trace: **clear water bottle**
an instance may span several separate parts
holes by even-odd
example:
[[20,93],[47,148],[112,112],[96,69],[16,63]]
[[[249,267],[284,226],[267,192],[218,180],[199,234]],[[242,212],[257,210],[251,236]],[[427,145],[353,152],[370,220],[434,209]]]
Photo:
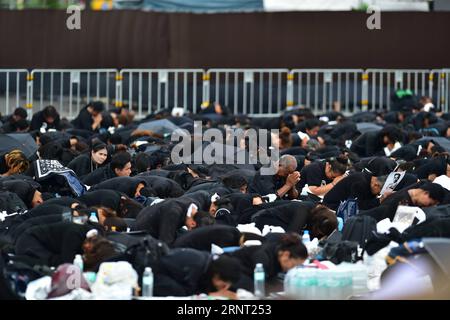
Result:
[[150,267],[146,267],[144,271],[142,283],[142,296],[147,297],[152,297],[153,295],[153,285],[154,281],[152,270]]
[[338,223],[338,231],[341,232],[342,232],[344,226],[344,222],[342,218],[341,217],[337,217]]
[[307,245],[308,244],[311,242],[310,235],[309,236],[309,232],[310,231],[306,230],[303,232],[302,239],[303,244]]
[[75,258],[73,262],[74,265],[78,266],[81,271],[82,272],[83,272],[84,266],[83,260],[81,255],[79,254],[78,253],[75,257]]
[[263,266],[261,263],[257,263],[255,268],[254,271],[254,293],[256,297],[260,298],[264,298],[265,296],[265,274]]
[[95,212],[91,212],[89,219],[90,221],[95,223],[99,223],[99,221]]
[[317,285],[315,295],[315,299],[320,300],[327,300],[329,292],[328,287],[327,281],[328,277],[328,271],[330,270],[317,270],[316,277]]

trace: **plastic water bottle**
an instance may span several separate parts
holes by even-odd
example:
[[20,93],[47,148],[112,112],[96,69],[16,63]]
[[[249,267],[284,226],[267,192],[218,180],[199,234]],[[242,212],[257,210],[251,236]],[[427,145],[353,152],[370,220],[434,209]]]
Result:
[[315,299],[320,300],[328,300],[329,298],[328,277],[329,270],[318,270],[316,274],[317,287],[316,290],[315,295]]
[[342,218],[341,217],[337,217],[338,223],[338,231],[341,232],[342,232],[344,226],[344,222]]
[[150,267],[146,267],[144,271],[142,283],[143,283],[142,288],[142,296],[147,297],[152,297],[153,295],[153,284],[154,280],[152,270]]
[[74,265],[78,266],[82,273],[83,271],[84,265],[82,257],[80,254],[77,254],[75,257],[75,258],[73,262]]
[[308,229],[307,231],[306,229],[303,233],[302,237],[302,241],[304,245],[306,245],[310,243],[311,241],[309,233]]
[[254,271],[254,295],[259,298],[264,298],[265,296],[265,274],[263,266],[261,263],[257,263],[255,268]]
[[89,220],[92,222],[97,223],[99,223],[99,221],[97,217],[95,212],[91,212]]

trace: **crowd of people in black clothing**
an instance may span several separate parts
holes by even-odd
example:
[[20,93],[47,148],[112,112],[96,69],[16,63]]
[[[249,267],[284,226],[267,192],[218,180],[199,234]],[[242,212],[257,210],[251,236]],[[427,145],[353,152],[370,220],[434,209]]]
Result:
[[[450,151],[442,139],[450,141],[450,114],[429,107],[430,99],[425,98],[397,103],[395,111],[360,112],[347,117],[338,110],[319,115],[304,107],[288,109],[277,117],[265,118],[231,114],[226,107],[216,104],[205,108],[197,114],[161,110],[137,121],[129,108],[107,109],[103,102],[89,102],[72,122],[60,117],[55,107],[49,106],[34,114],[29,123],[26,110],[18,107],[12,114],[2,118],[1,134],[20,133],[32,135],[38,147],[37,152],[26,156],[18,144],[0,156],[0,246],[3,260],[30,266],[56,267],[65,263],[72,263],[77,254],[82,254],[86,271],[97,271],[103,261],[129,261],[139,274],[143,272],[143,260],[136,256],[143,253],[137,249],[131,256],[129,248],[135,248],[144,238],[159,241],[168,249],[151,263],[155,275],[154,294],[158,296],[184,296],[202,293],[235,298],[237,288],[253,291],[253,272],[257,263],[263,263],[267,284],[274,290],[279,289],[280,275],[305,262],[309,254],[300,237],[306,229],[312,237],[324,242],[338,227],[339,221],[336,213],[342,203],[354,198],[358,205],[358,215],[371,217],[378,222],[387,218],[393,220],[399,205],[427,207],[449,207],[449,189],[432,182],[443,176],[450,177]],[[262,164],[208,164],[172,163],[171,151],[176,143],[172,141],[170,132],[142,129],[141,124],[164,120],[193,135],[197,120],[204,128],[231,129],[244,131],[248,129],[279,129],[278,133],[267,134],[272,146],[281,153],[274,175],[261,174]],[[38,180],[39,160],[57,160],[64,169],[70,169],[83,188],[80,193],[70,187],[71,181],[56,172]],[[281,227],[285,233],[256,234],[238,226],[252,224],[262,231],[266,225]],[[394,188],[380,194],[391,172],[403,173],[402,179]],[[219,256],[210,252],[213,244],[223,248],[232,247],[236,248]],[[450,230],[441,226],[439,236],[450,237]],[[241,141],[232,147],[248,151],[247,144]],[[366,123],[377,124],[370,130],[363,129]],[[202,141],[199,145],[203,148],[212,142]],[[90,230],[96,230],[93,236],[86,236]]]

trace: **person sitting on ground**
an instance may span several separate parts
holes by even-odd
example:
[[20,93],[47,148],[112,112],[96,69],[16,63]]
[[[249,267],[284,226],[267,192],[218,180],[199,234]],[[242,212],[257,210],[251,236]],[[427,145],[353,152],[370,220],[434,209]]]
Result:
[[145,180],[138,177],[116,177],[104,181],[100,183],[93,186],[91,190],[115,190],[125,194],[126,195],[131,198],[135,198],[141,196],[149,197],[154,196],[153,191],[149,186],[148,188]]
[[[397,142],[402,143],[404,138],[401,129],[393,125],[388,125],[379,131],[373,131],[365,132],[354,141],[351,146],[350,150],[356,154],[361,157],[367,157],[384,155],[389,156]],[[384,148],[388,148],[390,154],[386,154]]]
[[222,248],[240,246],[242,235],[237,228],[225,225],[215,224],[216,225],[206,226],[201,228],[197,228],[178,237],[172,246],[175,248],[191,248],[204,251],[210,251],[213,244]]
[[[215,256],[203,251],[187,248],[177,248],[169,251],[169,253],[161,257],[153,268],[155,273],[154,278],[154,296],[187,296],[204,293],[209,295],[236,299],[236,293],[230,289],[238,282],[241,276],[241,269],[238,260],[226,255]],[[179,266],[183,266],[182,270]]]
[[316,204],[312,202],[305,201],[301,202],[293,201],[295,202],[288,202],[282,205],[277,206],[260,210],[252,216],[252,222],[254,222],[256,227],[263,231],[265,225],[282,227],[287,232],[302,233],[306,228],[310,233],[312,239],[315,238],[321,239],[330,235],[335,229],[336,231],[338,225],[335,213],[325,206],[320,204]]
[[59,114],[54,106],[47,106],[42,110],[37,112],[33,115],[30,126],[30,131],[39,130],[44,133],[48,131],[49,129],[58,130],[58,131],[62,129],[61,123],[60,122],[60,118]]
[[7,153],[0,157],[0,174],[3,176],[10,176],[23,173],[27,171],[30,165],[29,161],[21,150],[16,149]]
[[300,191],[307,185],[310,192],[317,196],[323,196],[329,192],[341,180],[347,176],[345,174],[348,168],[348,158],[343,155],[336,158],[331,158],[324,162],[320,161],[314,162],[303,168],[300,174],[301,177],[297,187]]
[[10,133],[17,132],[18,128],[22,128],[27,124],[27,120],[26,120],[28,116],[27,110],[21,107],[19,107],[14,110],[13,114],[6,116],[1,118],[1,123],[2,121],[3,125],[0,129],[1,134],[2,133]]
[[77,199],[88,207],[106,207],[116,212],[119,217],[126,218],[132,218],[134,219],[137,215],[143,208],[141,204],[122,193],[116,190],[107,190],[102,189],[98,190],[93,190],[85,193]]
[[378,222],[387,218],[393,221],[396,212],[399,205],[426,207],[430,207],[443,202],[446,196],[446,190],[438,184],[426,182],[428,183],[419,183],[393,193],[386,193],[384,200],[382,199],[381,205],[375,208],[368,210],[361,210],[359,214],[371,216]]
[[102,182],[109,179],[116,177],[129,177],[131,173],[131,167],[132,169],[131,160],[131,155],[127,152],[119,152],[113,156],[111,162],[107,165],[99,168],[95,170],[81,179],[84,184],[91,186]]
[[1,183],[1,189],[15,193],[16,193],[29,209],[33,208],[43,203],[44,201],[42,197],[42,193],[38,190],[30,183],[26,181],[22,180],[8,180],[10,181],[5,181]]
[[145,208],[139,213],[136,219],[136,230],[146,230],[154,237],[167,243],[169,246],[173,244],[177,237],[180,229],[184,227],[190,230],[203,226],[214,224],[215,221],[209,212],[201,211],[203,207],[200,203],[192,198],[184,196],[176,199],[167,199],[162,202],[156,204]]
[[386,180],[387,176],[375,176],[365,171],[363,172],[358,172],[351,174],[340,181],[330,191],[326,193],[323,199],[323,204],[324,204],[331,209],[336,211],[339,207],[340,203],[349,199],[356,199],[358,204],[358,208],[362,210],[370,209],[376,207],[380,204],[377,197],[379,194]]
[[296,186],[300,179],[300,173],[296,171],[297,166],[297,162],[296,158],[290,155],[284,155],[280,157],[277,171],[275,175],[262,175],[261,170],[257,172],[252,182],[249,186],[248,191],[250,193],[256,193],[261,195],[276,194],[280,198],[284,198],[286,194],[289,199],[296,199],[299,195]]
[[15,251],[17,256],[25,256],[34,260],[36,265],[43,265],[56,267],[64,263],[72,263],[76,254],[82,254],[82,245],[86,237],[87,232],[94,229],[101,234],[103,233],[103,227],[98,224],[92,223],[81,224],[70,222],[60,222],[58,223],[46,224],[32,227],[19,236],[15,245]]
[[92,145],[90,154],[82,154],[78,156],[69,163],[67,167],[71,169],[76,173],[78,177],[82,179],[87,175],[100,167],[105,164],[105,162],[108,156],[108,153],[106,144],[100,141],[95,141]]
[[97,132],[100,128],[102,120],[103,120],[102,115],[103,110],[104,111],[105,107],[103,103],[104,102],[97,101],[91,102],[82,109],[79,113],[77,117],[71,122],[75,128],[93,132]]
[[266,281],[271,281],[281,272],[286,272],[295,267],[304,263],[308,256],[307,250],[299,235],[294,233],[287,233],[281,235],[275,239],[267,240],[263,245],[246,247],[229,254],[230,256],[239,260],[241,264],[242,274],[241,280],[236,285],[237,288],[242,288],[254,292],[253,278],[254,270],[257,263],[262,263],[265,273]]

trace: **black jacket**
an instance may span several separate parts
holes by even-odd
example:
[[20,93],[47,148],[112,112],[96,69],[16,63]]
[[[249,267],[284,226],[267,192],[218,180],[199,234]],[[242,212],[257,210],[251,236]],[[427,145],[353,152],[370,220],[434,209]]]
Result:
[[272,241],[266,242],[260,246],[245,247],[231,254],[231,256],[237,258],[241,263],[241,269],[243,274],[253,279],[254,270],[257,263],[262,263],[264,268],[266,279],[267,280],[273,279],[279,273],[282,271],[281,266],[278,260],[278,256],[277,243]]
[[81,179],[82,182],[87,185],[92,186],[100,183],[107,180],[117,177],[117,176],[113,170],[111,169],[109,164],[104,166],[103,166],[95,170],[82,178]]
[[30,210],[25,213],[18,215],[13,215],[6,218],[0,225],[0,233],[8,239],[12,241],[13,237],[15,240],[19,234],[14,236],[16,228],[17,228],[25,222],[31,219],[57,215],[61,218],[61,214],[66,211],[70,210],[68,206],[63,206],[51,203],[46,202]]
[[10,231],[10,236],[15,244],[20,235],[26,232],[26,230],[33,228],[34,226],[38,226],[47,225],[54,223],[62,222],[62,215],[60,214],[48,214],[50,215],[39,216],[28,219],[24,221],[11,230]]
[[259,211],[252,216],[251,221],[255,222],[255,226],[261,230],[267,225],[280,226],[287,232],[294,232],[299,233],[309,224],[311,210],[315,207],[315,204],[311,202],[298,202],[295,201],[291,202],[287,202],[280,205],[269,208],[266,208]]
[[250,184],[248,188],[248,193],[256,193],[263,196],[270,194],[275,194],[279,188],[281,188],[285,183],[286,179],[277,175],[262,175],[259,170],[255,175],[253,180]]
[[81,196],[76,198],[83,203],[88,207],[99,206],[103,206],[114,210],[117,212],[119,212],[122,193],[118,191],[105,189],[106,190],[93,190],[85,193]]
[[191,248],[199,250],[210,251],[211,249],[211,245],[214,244],[220,247],[239,246],[240,234],[239,230],[233,227],[222,225],[214,225],[210,226],[198,228],[184,234],[177,238],[173,245],[173,247]]
[[179,184],[172,180],[168,178],[155,175],[151,175],[147,173],[142,173],[136,176],[135,177],[146,181],[147,185],[151,187],[155,192],[158,197],[163,198],[174,198],[182,196],[184,193],[184,191]]
[[92,224],[81,225],[73,223],[64,222],[56,223],[35,226],[28,230],[18,237],[15,247],[15,251],[17,255],[24,255],[36,259],[42,263],[49,266],[58,266],[64,263],[72,263],[76,254],[82,254],[82,245],[86,237],[87,232],[95,228]]
[[352,143],[351,147],[351,151],[356,153],[359,157],[367,157],[380,155],[384,155],[384,150],[382,149],[386,146],[383,143],[382,138],[379,131],[371,131],[364,133],[360,136]]
[[357,199],[359,209],[364,210],[373,208],[379,205],[379,202],[376,196],[372,194],[370,185],[371,179],[371,175],[364,172],[359,172],[350,175],[338,182],[323,198],[323,204],[333,210],[337,210],[341,202],[350,198]]
[[79,115],[72,122],[72,123],[75,128],[89,131],[93,131],[92,128],[93,120],[91,114],[87,111],[87,107],[84,107],[79,113]]
[[176,199],[169,199],[155,205],[144,208],[138,215],[136,221],[136,229],[148,231],[152,236],[167,243],[168,245],[172,245],[176,239],[178,230],[184,226],[186,222],[187,211],[192,202],[201,208],[199,203],[192,199],[184,197]]
[[392,222],[395,215],[396,211],[399,205],[414,206],[412,200],[409,195],[408,190],[419,187],[421,184],[415,184],[411,185],[404,189],[396,192],[389,196],[378,206],[369,210],[361,210],[359,214],[368,215],[374,218],[378,222],[387,218],[389,218]]
[[326,163],[322,161],[318,161],[310,164],[304,167],[301,172],[299,184],[298,182],[297,186],[297,190],[300,192],[306,184],[309,186],[315,186],[320,187],[323,183],[327,184],[332,182],[332,180],[327,178],[325,174],[325,167]]
[[67,167],[71,169],[76,173],[79,178],[84,178],[84,177],[98,168],[101,167],[94,162],[89,155],[90,154],[81,154],[71,161],[67,166]]
[[46,124],[46,130],[50,129],[61,130],[61,126],[60,119],[59,115],[55,118],[53,123],[51,124],[50,124],[46,122],[44,117],[43,110],[35,113],[32,118],[30,126],[30,131],[38,130],[42,127],[45,122]]
[[186,248],[177,248],[170,251],[168,254],[161,257],[155,269],[155,275],[154,294],[157,296],[189,296],[194,294],[205,293],[207,290],[208,283],[207,272],[211,259],[211,255],[207,252]]
[[135,177],[115,177],[102,182],[100,182],[90,189],[95,190],[115,190],[121,192],[125,194],[131,198],[134,198],[137,186],[141,183],[147,185],[145,180]]

